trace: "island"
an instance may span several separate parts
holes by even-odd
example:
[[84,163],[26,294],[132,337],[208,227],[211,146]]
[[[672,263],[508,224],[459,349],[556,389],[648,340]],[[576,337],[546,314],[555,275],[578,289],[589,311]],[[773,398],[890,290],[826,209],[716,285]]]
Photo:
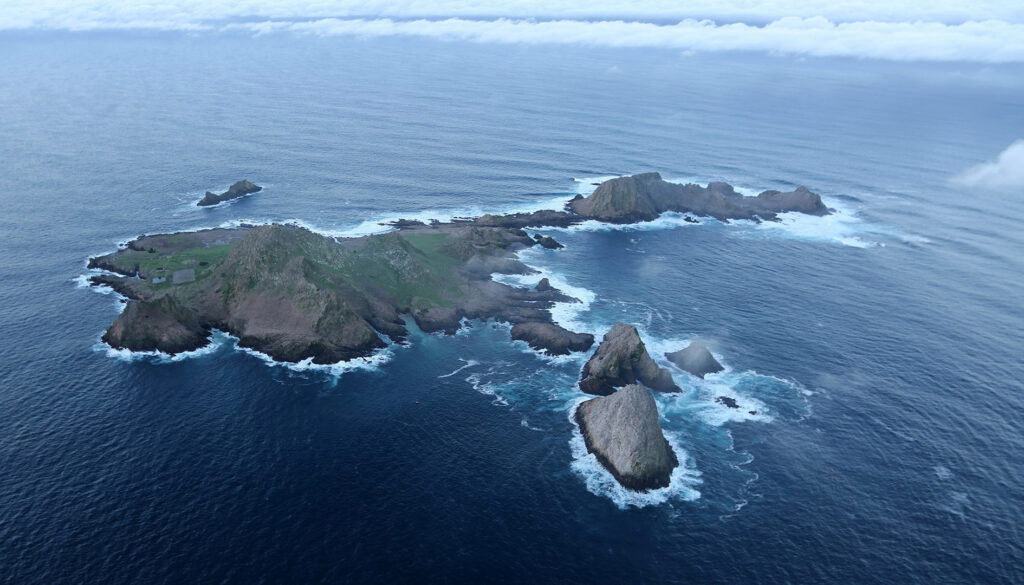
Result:
[[217,194],[207,191],[204,196],[197,204],[197,206],[212,206],[247,195],[261,191],[262,187],[254,184],[246,180],[242,180],[231,185],[228,190],[221,194]]
[[[555,304],[579,302],[542,279],[533,287],[516,287],[492,280],[494,274],[528,275],[536,272],[518,259],[518,252],[536,245],[554,252],[563,246],[548,235],[528,234],[526,228],[566,227],[590,220],[617,223],[650,221],[667,211],[717,218],[774,221],[784,211],[824,216],[830,212],[817,194],[801,187],[791,192],[765,191],[755,197],[742,196],[726,183],[680,185],[664,181],[656,172],[607,180],[586,197],[578,196],[563,209],[454,219],[450,222],[407,220],[393,222],[389,233],[347,238],[332,237],[290,224],[252,225],[140,236],[113,253],[89,258],[92,285],[110,287],[125,298],[126,306],[101,338],[113,348],[174,354],[205,347],[214,328],[236,336],[240,347],[254,349],[277,361],[328,364],[368,356],[392,342],[405,340],[413,324],[425,332],[455,333],[467,320],[494,320],[511,324],[510,336],[549,356],[588,351],[594,343],[593,336],[568,330],[553,321],[551,310]],[[652,391],[679,392],[669,372],[652,361],[635,327],[619,322],[608,332],[581,372],[580,389],[601,396],[580,405],[576,417],[589,449],[627,489],[663,488],[677,461],[661,432]],[[668,357],[682,368],[701,376],[718,365],[702,345]],[[222,201],[261,189],[243,180],[221,195],[206,194]]]

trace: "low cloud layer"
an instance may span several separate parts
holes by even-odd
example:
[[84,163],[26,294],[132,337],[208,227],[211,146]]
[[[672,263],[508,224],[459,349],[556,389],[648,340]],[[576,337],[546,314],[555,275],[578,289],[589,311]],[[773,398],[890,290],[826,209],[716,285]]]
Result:
[[207,26],[210,21],[235,19],[268,20],[278,19],[311,20],[324,18],[403,19],[430,18],[512,19],[639,20],[651,22],[679,21],[691,18],[731,22],[766,23],[786,17],[822,17],[835,22],[875,21],[880,22],[928,21],[955,24],[971,21],[999,20],[1024,24],[1024,3],[1002,0],[783,0],[568,0],[362,0],[5,0],[0,15],[0,28],[47,28],[70,29],[142,26],[149,24],[162,28]]
[[1017,140],[1003,151],[995,161],[983,163],[972,167],[954,179],[955,183],[968,187],[1003,191],[1012,190],[1024,190],[1024,140]]
[[88,0],[7,0],[0,14],[0,30],[101,30],[131,29],[207,31],[244,30],[259,34],[278,32],[374,37],[409,36],[476,42],[661,48],[689,52],[752,51],[794,55],[855,57],[894,60],[961,61],[996,63],[1024,63],[1024,3],[989,0],[890,0],[690,0],[646,0],[638,3],[621,0],[496,0],[488,3],[477,0],[298,0],[287,2],[273,0]]
[[690,52],[753,51],[796,55],[858,57],[899,60],[1006,62],[1024,62],[1024,26],[1000,22],[970,23],[961,24],[860,22],[836,24],[820,17],[806,19],[789,17],[761,26],[742,24],[717,25],[710,21],[687,20],[670,26],[639,22],[558,20],[542,22],[503,19],[487,21],[459,19],[400,21],[385,19],[326,19],[304,22],[274,21],[237,26],[261,34],[284,31],[318,35],[385,36],[414,36],[480,42],[530,44],[564,44],[617,47],[640,47],[674,49]]

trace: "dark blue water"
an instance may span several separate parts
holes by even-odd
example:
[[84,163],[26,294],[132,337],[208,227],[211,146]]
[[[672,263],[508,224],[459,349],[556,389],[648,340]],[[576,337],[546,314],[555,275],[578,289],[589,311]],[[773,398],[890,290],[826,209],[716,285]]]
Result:
[[[1024,196],[953,188],[950,177],[995,155],[1024,132],[1024,69],[1018,66],[930,65],[738,55],[683,57],[671,52],[471,45],[417,41],[170,35],[6,35],[0,37],[0,571],[3,583],[333,583],[346,582],[1024,583],[1024,311]],[[435,210],[439,216],[522,207],[587,190],[588,179],[648,169],[672,178],[724,179],[752,190],[807,184],[841,213],[770,228],[665,220],[644,228],[549,230],[567,249],[523,256],[589,303],[560,311],[562,322],[600,334],[617,319],[636,323],[652,350],[676,349],[697,336],[709,341],[729,371],[702,383],[676,372],[683,394],[658,396],[663,426],[685,462],[668,490],[640,497],[618,490],[580,449],[570,414],[581,358],[548,361],[509,341],[503,325],[479,323],[451,338],[414,334],[409,346],[389,348],[380,365],[337,374],[272,366],[221,338],[203,355],[176,361],[110,355],[97,339],[117,313],[117,299],[76,286],[86,258],[140,233],[190,229],[242,219],[295,219],[324,230],[349,231],[368,220]],[[263,193],[210,211],[190,203],[243,177],[267,186]],[[731,395],[747,408],[736,412],[713,401]]]

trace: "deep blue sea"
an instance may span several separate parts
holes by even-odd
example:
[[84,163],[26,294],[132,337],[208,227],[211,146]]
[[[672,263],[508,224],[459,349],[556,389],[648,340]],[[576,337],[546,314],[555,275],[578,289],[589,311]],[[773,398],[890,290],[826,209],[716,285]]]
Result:
[[[1024,135],[1024,67],[721,54],[687,56],[663,50],[506,46],[423,40],[124,33],[4,33],[0,42],[0,582],[8,584],[648,583],[1024,584],[1024,193],[957,188],[951,178]],[[789,217],[782,225],[687,223],[669,216],[644,226],[544,229],[567,247],[560,251],[528,250],[522,258],[542,275],[585,302],[557,307],[558,321],[600,335],[618,320],[636,324],[656,358],[697,338],[707,341],[728,370],[702,382],[674,369],[682,394],[657,396],[664,430],[683,462],[667,489],[641,495],[621,490],[585,451],[569,412],[583,397],[574,386],[585,355],[549,360],[508,339],[507,325],[477,322],[450,338],[419,333],[368,362],[330,369],[288,368],[238,350],[227,336],[185,360],[110,352],[98,339],[120,310],[117,298],[80,285],[87,259],[139,234],[201,228],[245,220],[293,220],[330,233],[366,233],[387,217],[438,217],[556,206],[602,178],[653,170],[672,180],[725,180],[752,192],[806,185],[838,212],[826,218]],[[267,187],[262,193],[209,210],[192,205],[206,190],[220,191],[243,177]],[[714,401],[731,396],[743,407],[736,411]]]

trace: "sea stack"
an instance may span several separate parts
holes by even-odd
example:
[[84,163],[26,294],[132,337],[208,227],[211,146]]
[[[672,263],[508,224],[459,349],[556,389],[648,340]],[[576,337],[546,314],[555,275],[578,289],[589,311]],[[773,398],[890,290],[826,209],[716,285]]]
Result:
[[221,194],[217,194],[207,191],[204,196],[197,204],[199,206],[212,206],[230,200],[261,191],[262,187],[254,184],[245,179],[232,184],[227,191]]
[[622,323],[616,323],[604,337],[596,352],[584,366],[579,384],[582,391],[597,395],[610,395],[616,388],[640,382],[655,390],[666,392],[680,391],[673,381],[669,371],[658,366],[649,354],[635,327]]
[[702,379],[707,374],[723,371],[723,367],[714,357],[705,345],[701,342],[695,341],[682,350],[665,354],[666,358],[678,367]]
[[609,396],[591,399],[579,405],[575,416],[589,452],[594,454],[602,465],[611,472],[617,481],[627,489],[645,491],[668,486],[672,470],[678,465],[678,460],[664,436],[661,428],[656,404],[650,391],[639,385],[631,384]]

